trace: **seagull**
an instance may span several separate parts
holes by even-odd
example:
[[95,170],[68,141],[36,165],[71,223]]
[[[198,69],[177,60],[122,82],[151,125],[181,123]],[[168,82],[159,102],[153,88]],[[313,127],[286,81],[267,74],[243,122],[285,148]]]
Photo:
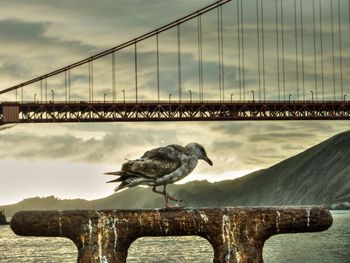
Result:
[[[163,195],[165,199],[165,206],[170,209],[169,200],[177,202],[181,202],[181,200],[177,200],[175,196],[168,194],[166,190],[166,186],[182,179],[191,173],[197,165],[199,159],[206,161],[210,166],[214,165],[208,157],[204,147],[198,143],[193,142],[188,144],[184,147],[179,145],[174,144],[163,147],[155,148],[144,153],[142,157],[135,160],[129,160],[122,165],[122,170],[115,172],[109,172],[104,174],[120,176],[118,178],[107,182],[108,183],[122,182],[115,189],[115,193],[127,187],[129,188],[139,185],[144,185],[153,186],[152,191],[159,194]],[[164,186],[162,191],[157,190],[156,186]]]

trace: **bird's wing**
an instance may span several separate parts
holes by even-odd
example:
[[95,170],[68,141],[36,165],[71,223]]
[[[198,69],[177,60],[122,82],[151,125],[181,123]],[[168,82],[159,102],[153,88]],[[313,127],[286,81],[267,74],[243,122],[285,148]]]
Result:
[[128,174],[132,174],[137,175],[143,177],[147,177],[155,179],[159,178],[167,174],[171,173],[181,166],[181,154],[186,153],[185,148],[177,145],[169,145],[169,146],[157,148],[146,152],[142,157],[136,160],[132,160],[127,162],[122,165],[122,171]]

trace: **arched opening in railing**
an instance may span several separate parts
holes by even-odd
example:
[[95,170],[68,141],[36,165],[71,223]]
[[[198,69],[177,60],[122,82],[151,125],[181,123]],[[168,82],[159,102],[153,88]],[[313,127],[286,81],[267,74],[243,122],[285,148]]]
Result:
[[214,253],[211,244],[206,239],[196,236],[184,236],[182,237],[144,237],[138,239],[132,243],[128,251],[127,262],[184,262],[201,263],[212,262]]

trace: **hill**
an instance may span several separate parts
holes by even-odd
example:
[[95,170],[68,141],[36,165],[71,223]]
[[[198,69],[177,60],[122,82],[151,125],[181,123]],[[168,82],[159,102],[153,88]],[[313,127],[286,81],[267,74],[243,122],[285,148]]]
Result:
[[[169,185],[169,191],[184,201],[183,205],[197,207],[201,206],[211,207],[215,206],[272,205],[298,205],[303,204],[324,205],[342,204],[342,207],[350,202],[350,131],[337,135],[297,155],[283,161],[267,169],[258,171],[234,180],[223,181],[216,183],[210,183],[206,181],[196,181],[181,185]],[[38,198],[27,199],[13,205],[0,207],[6,211],[7,216],[11,216],[16,211],[21,210],[44,209],[107,209],[130,208],[128,209],[162,207],[164,203],[163,198],[146,188],[136,187],[109,196],[98,200],[88,201],[80,199],[70,200],[60,200],[54,197]]]

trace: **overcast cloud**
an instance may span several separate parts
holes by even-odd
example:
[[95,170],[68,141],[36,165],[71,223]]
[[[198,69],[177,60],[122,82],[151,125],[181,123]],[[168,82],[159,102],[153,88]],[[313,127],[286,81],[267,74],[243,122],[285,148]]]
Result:
[[[89,179],[94,178],[101,184],[107,179],[101,175],[104,169],[118,169],[125,158],[137,158],[150,148],[175,143],[184,145],[192,141],[201,142],[214,162],[213,168],[202,162],[190,178],[216,180],[235,177],[254,170],[268,167],[302,151],[338,133],[350,129],[349,121],[282,122],[234,122],[146,123],[46,124],[30,124],[0,127],[0,151],[2,188],[14,189],[10,199],[0,192],[0,204],[19,200],[28,196],[55,194],[59,196],[89,198],[106,195],[111,191],[111,186],[106,186],[97,194],[89,194],[86,188],[92,185],[80,183],[87,170],[82,164],[93,165],[95,174],[89,174]],[[208,0],[127,0],[103,1],[81,0],[72,1],[34,0],[22,0],[10,1],[0,0],[0,76],[2,89],[69,64],[121,43],[169,22],[213,2]],[[294,23],[292,1],[285,2],[285,23],[286,95],[292,94],[292,99],[296,99],[296,83],[307,92],[306,99],[310,99],[310,90],[315,91],[315,75],[319,85],[322,78],[320,64],[320,32],[317,24],[316,31],[316,69],[314,68],[313,31],[310,6],[305,7],[303,15],[305,26],[304,64],[305,72],[303,85],[301,71],[301,58],[300,25],[298,29],[298,73],[295,64],[296,48],[294,40]],[[237,23],[236,18],[236,0],[223,9],[224,19],[224,49],[226,100],[233,94],[235,100],[239,98]],[[204,99],[218,99],[218,61],[216,12],[203,16]],[[188,89],[192,90],[194,98],[198,97],[197,25],[195,20],[182,26],[182,56],[183,98],[189,100]],[[246,98],[250,98],[252,89],[258,97],[256,17],[255,1],[244,1],[245,23],[245,60]],[[174,31],[160,35],[161,99],[167,99],[170,92],[176,100],[178,85],[176,35]],[[155,99],[156,83],[155,39],[151,39],[138,45],[139,73],[140,99]],[[277,77],[276,40],[273,8],[265,7],[265,31],[266,81],[267,99],[277,99]],[[121,90],[126,89],[126,99],[134,99],[134,73],[133,47],[117,53],[117,98],[121,99]],[[348,21],[348,1],[340,0],[341,10],[342,53],[344,94],[350,95],[350,37]],[[333,70],[331,45],[332,41],[328,1],[321,1],[324,5],[323,43],[324,53],[324,83],[326,87],[332,87]],[[111,56],[94,62],[95,98],[102,99],[105,92],[111,99]],[[24,189],[16,191],[16,183],[22,178],[36,175],[37,167],[30,168],[33,160],[36,165],[51,163],[45,166],[56,172],[46,174],[45,192],[36,187],[22,195]],[[72,70],[72,100],[82,100],[87,98],[87,78],[88,66]],[[49,185],[63,174],[80,175],[72,178],[72,184],[79,184],[79,188],[68,193],[64,184]],[[54,89],[58,99],[64,98],[63,75],[48,79],[49,89]],[[335,65],[336,98],[340,99],[340,60],[336,56]],[[32,100],[34,93],[40,94],[40,85],[37,83],[24,90],[25,100]],[[339,53],[339,36],[335,34],[335,55]],[[14,94],[1,96],[0,101],[14,99]],[[332,98],[333,88],[327,88],[326,97]],[[338,18],[335,12],[335,26],[338,31]]]

